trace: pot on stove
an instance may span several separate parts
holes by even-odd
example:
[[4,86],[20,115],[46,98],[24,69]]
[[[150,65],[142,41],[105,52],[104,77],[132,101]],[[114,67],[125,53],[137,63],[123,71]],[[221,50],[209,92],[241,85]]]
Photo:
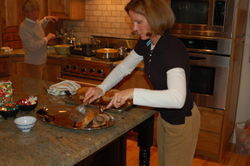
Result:
[[95,54],[97,58],[112,60],[115,59],[120,59],[124,58],[122,54],[121,56],[119,49],[109,48],[102,48],[95,50]]
[[93,50],[97,49],[96,48],[96,45],[92,44],[78,44],[72,47],[71,48],[70,50],[71,54],[75,54],[85,56],[94,56],[94,54]]

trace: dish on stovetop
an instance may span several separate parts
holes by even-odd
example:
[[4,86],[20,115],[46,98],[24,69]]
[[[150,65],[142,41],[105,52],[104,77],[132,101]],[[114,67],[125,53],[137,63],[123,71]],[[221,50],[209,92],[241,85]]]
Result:
[[46,123],[60,127],[71,129],[82,130],[93,130],[102,129],[110,127],[114,125],[114,117],[110,114],[105,112],[100,114],[99,115],[98,109],[90,107],[87,107],[87,111],[93,114],[95,114],[95,117],[92,117],[92,119],[88,121],[85,120],[87,119],[86,115],[82,115],[81,119],[76,119],[72,118],[72,115],[75,116],[80,113],[76,110],[71,110],[63,109],[51,112],[48,109],[46,110],[41,109],[36,112],[36,115],[38,119]]

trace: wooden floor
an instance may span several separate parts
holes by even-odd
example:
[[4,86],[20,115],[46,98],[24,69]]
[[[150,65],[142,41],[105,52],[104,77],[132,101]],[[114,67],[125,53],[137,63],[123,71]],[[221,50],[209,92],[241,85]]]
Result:
[[[234,151],[234,149],[233,147],[231,151],[226,153],[224,158],[226,158],[221,162],[223,163],[218,163],[205,160],[198,158],[194,158],[192,166],[250,166],[250,155],[248,156],[236,154]],[[127,144],[127,166],[138,166],[138,151],[137,142],[130,139],[128,139]],[[151,153],[150,166],[158,166],[157,155],[157,149],[154,145],[151,149]]]

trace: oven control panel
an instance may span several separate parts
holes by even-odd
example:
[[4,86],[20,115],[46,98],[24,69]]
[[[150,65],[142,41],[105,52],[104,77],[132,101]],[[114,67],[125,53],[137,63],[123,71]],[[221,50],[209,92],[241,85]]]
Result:
[[81,58],[66,58],[63,62],[61,67],[62,75],[65,75],[78,77],[89,78],[98,80],[102,80],[110,73],[114,66],[112,63],[108,62],[97,61],[80,59]]

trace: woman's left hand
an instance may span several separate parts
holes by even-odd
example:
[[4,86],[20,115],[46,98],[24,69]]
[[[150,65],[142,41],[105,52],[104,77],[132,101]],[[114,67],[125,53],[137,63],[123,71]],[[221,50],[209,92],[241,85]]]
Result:
[[53,22],[57,22],[58,21],[58,17],[54,16],[46,16],[46,19],[49,21]]
[[133,98],[133,93],[134,89],[125,89],[127,90],[123,90],[119,92],[115,93],[112,99],[108,105],[107,104],[107,109],[112,107],[113,105],[116,108],[118,108],[125,104],[127,100],[132,100]]

